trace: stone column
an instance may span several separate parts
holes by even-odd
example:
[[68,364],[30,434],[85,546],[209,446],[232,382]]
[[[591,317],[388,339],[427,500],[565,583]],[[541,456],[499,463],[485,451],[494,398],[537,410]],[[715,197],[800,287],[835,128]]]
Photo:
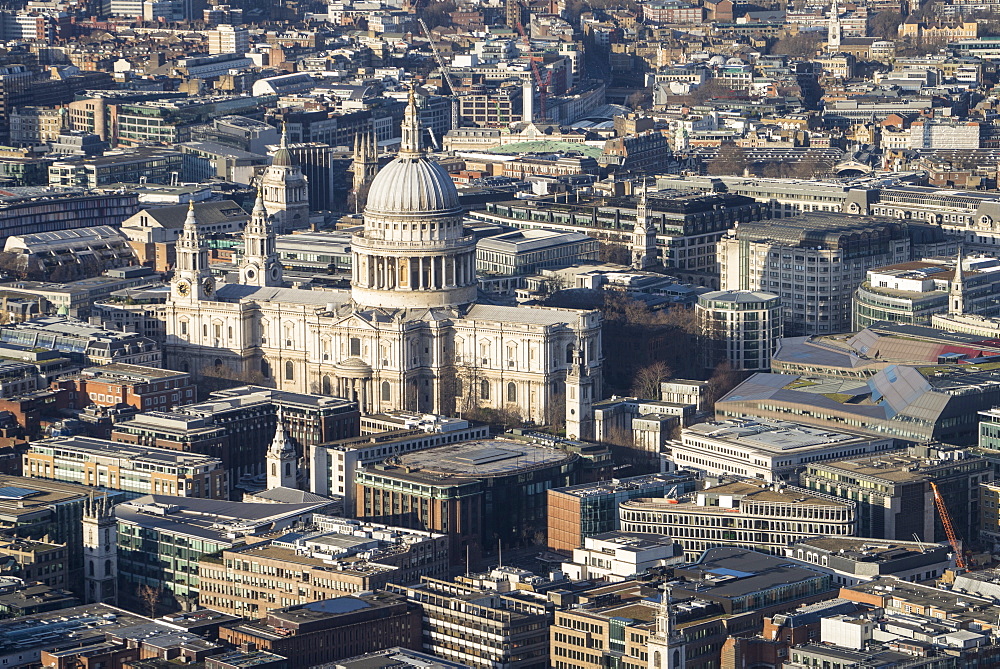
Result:
[[424,258],[420,257],[418,260],[418,289],[425,289],[424,270]]
[[430,286],[432,289],[436,289],[440,286],[437,285],[437,257],[433,256],[429,258],[430,262]]

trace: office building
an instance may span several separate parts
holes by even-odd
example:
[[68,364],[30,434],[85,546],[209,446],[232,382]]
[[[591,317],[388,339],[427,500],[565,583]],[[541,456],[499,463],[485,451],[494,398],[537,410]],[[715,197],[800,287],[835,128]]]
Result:
[[[716,245],[730,227],[761,220],[764,212],[762,206],[746,197],[729,194],[684,194],[674,191],[661,191],[648,194],[648,224],[655,232],[658,259],[657,263],[678,271],[682,280],[708,286],[709,275],[718,276],[721,259],[716,257]],[[523,229],[543,229],[564,232],[581,232],[600,241],[616,243],[631,247],[638,204],[632,200],[578,196],[573,202],[533,201],[529,203],[514,202],[488,203],[484,211],[469,212],[470,219]]]
[[119,363],[111,363],[95,367],[84,368],[78,375],[64,376],[56,381],[57,387],[66,389],[75,394],[76,399],[72,402],[75,408],[82,408],[90,404],[101,406],[113,406],[127,404],[141,411],[169,411],[181,405],[193,403],[196,399],[196,388],[191,382],[189,374],[151,367]]
[[37,582],[53,588],[68,588],[70,584],[67,579],[69,564],[69,550],[67,545],[14,537],[9,539],[0,540],[0,557],[13,559],[16,563],[15,568],[9,573],[27,583]]
[[812,491],[850,501],[857,506],[857,536],[907,541],[917,536],[920,541],[939,542],[948,540],[938,519],[930,482],[936,483],[951,514],[955,529],[959,536],[968,541],[974,540],[979,527],[980,514],[979,485],[993,481],[993,472],[986,458],[973,456],[955,447],[916,446],[905,451],[808,465],[800,477],[800,485]]
[[222,24],[217,26],[214,30],[208,31],[210,55],[225,54],[234,54],[242,56],[250,49],[249,31],[246,27]]
[[[669,582],[631,581],[615,584],[599,584],[574,594],[579,605],[557,611],[550,631],[551,655],[555,668],[601,669],[617,658],[624,668],[641,669],[654,666],[656,652],[660,651],[661,669],[692,666],[723,666],[723,646],[728,636],[759,625],[762,617],[828,598],[832,595],[830,577],[788,560],[754,551],[732,548],[712,548],[697,563],[674,568]],[[671,662],[663,662],[664,652]]]
[[421,652],[398,647],[368,653],[359,656],[338,661],[332,669],[388,669],[397,667],[403,669],[472,669],[467,665],[449,661]]
[[325,599],[271,611],[265,620],[224,624],[219,630],[219,640],[238,646],[250,644],[259,649],[288,657],[290,669],[303,669],[397,646],[414,650],[421,649],[421,609],[398,594],[379,592]]
[[149,494],[212,499],[228,499],[229,481],[221,460],[212,457],[166,449],[138,447],[82,436],[63,436],[34,441],[23,459],[23,470],[26,476],[81,484],[125,492],[129,498]]
[[716,486],[714,480],[706,479],[705,489],[671,499],[655,499],[639,498],[623,502],[620,507],[622,531],[667,535],[682,546],[686,557],[695,560],[707,549],[720,546],[731,546],[780,555],[788,543],[820,535],[839,537],[856,535],[856,504],[851,501],[799,487],[746,480],[722,481]]
[[[306,457],[315,445],[358,435],[359,408],[356,403],[325,395],[289,392],[256,386],[243,386],[212,393],[206,401],[182,407],[178,412],[188,417],[204,419],[207,423],[224,429],[228,445],[222,446],[228,449],[226,464],[235,486],[242,477],[253,477],[263,473],[262,468],[266,451],[274,436],[277,425],[276,413],[280,407],[286,431],[300,457]],[[212,442],[216,435],[197,433]],[[200,429],[205,426],[191,424],[190,429]],[[189,429],[178,424],[176,430]]]
[[940,364],[920,367],[890,364],[867,378],[825,379],[817,377],[782,374],[755,374],[716,402],[716,417],[721,418],[763,418],[792,421],[824,430],[843,430],[876,437],[893,437],[909,443],[928,443],[937,441],[961,445],[975,445],[978,435],[977,412],[1000,404],[1000,388],[992,384],[994,371],[974,365]]
[[57,161],[49,166],[49,184],[56,186],[65,186],[95,189],[123,183],[149,183],[170,184],[183,169],[183,154],[173,149],[154,147],[137,147],[132,149],[107,152],[102,156]]
[[570,580],[581,581],[591,580],[617,582],[646,574],[650,569],[684,563],[683,550],[669,538],[661,535],[618,532],[610,532],[585,538],[583,546],[573,549],[571,561],[562,562],[562,571]]
[[62,316],[36,318],[15,324],[0,326],[0,343],[53,350],[59,352],[74,362],[92,365],[104,365],[114,363],[153,367],[160,367],[161,355],[158,345],[152,340],[133,333],[112,331],[90,325],[82,321]]
[[622,502],[635,498],[653,498],[680,495],[695,491],[698,474],[690,469],[676,472],[645,475],[559,488],[553,488],[547,491],[547,530],[546,535],[549,549],[568,553],[584,545],[586,538],[609,533],[620,529],[618,508]]
[[[543,669],[549,666],[548,627],[551,616],[549,602],[521,595],[516,591],[503,593],[464,584],[425,578],[421,584],[407,587],[390,585],[388,590],[419,606],[422,615],[423,651],[452,662],[457,662],[481,669],[500,667],[507,669]],[[468,643],[473,640],[489,639],[492,643]]]
[[518,230],[480,239],[476,245],[476,264],[481,282],[493,276],[502,277],[516,277],[536,273],[542,269],[570,265],[582,262],[599,260],[599,242],[581,232],[560,232],[548,230]]
[[104,644],[107,635],[116,633],[129,627],[144,626],[151,623],[150,619],[104,604],[86,604],[0,621],[0,634],[5,640],[0,649],[0,662],[7,661],[4,665],[13,669],[24,669],[41,664],[43,653],[49,655],[50,666],[57,666],[50,654],[57,647],[93,648]]
[[265,532],[280,532],[310,519],[314,512],[325,507],[329,502],[285,504],[234,502],[158,495],[146,495],[114,507],[117,524],[117,557],[119,604],[138,606],[138,588],[146,585],[162,591],[164,607],[181,608],[181,603],[196,601],[199,586],[198,568],[201,557],[253,541],[255,535]]
[[799,216],[743,225],[719,241],[719,254],[722,271],[721,284],[723,290],[770,291],[780,296],[786,336],[843,332],[851,329],[850,297],[863,281],[867,270],[908,261],[924,251],[947,252],[948,243],[941,231],[880,217],[863,217],[823,212],[811,212]]
[[486,439],[489,435],[489,426],[460,419],[400,412],[389,414],[367,416],[361,420],[365,435],[314,445],[309,452],[310,490],[317,494],[328,496],[335,495],[344,498],[344,509],[350,514],[355,511],[355,481],[358,470],[405,453],[475,439]]
[[888,437],[875,438],[817,428],[788,421],[760,419],[699,423],[682,430],[680,442],[671,443],[671,457],[678,466],[701,470],[711,475],[734,475],[766,481],[796,482],[798,474],[808,463],[874,454],[896,448],[894,440]]
[[849,586],[881,577],[892,577],[907,581],[927,581],[938,578],[954,566],[955,556],[952,548],[946,543],[900,540],[891,541],[864,537],[813,537],[790,545],[784,550],[787,557],[810,563],[814,568],[832,574],[834,585]]
[[[424,576],[445,578],[449,568],[449,541],[447,535],[411,530],[317,515],[313,519],[313,528],[258,543],[224,550],[221,555],[203,556],[199,565],[199,603],[208,608],[244,618],[267,619],[272,611],[315,601],[378,590],[390,582],[404,585],[417,582]],[[260,574],[267,574],[270,578],[267,593],[259,591]]]
[[292,273],[327,275],[335,275],[345,279],[350,276],[352,264],[351,255],[351,234],[347,232],[323,230],[315,232],[303,232],[296,234],[282,235],[276,236],[276,250],[281,264],[287,272]]
[[[854,328],[861,329],[882,321],[904,324],[931,325],[933,315],[949,314],[950,297],[955,286],[957,259],[933,258],[870,270],[867,277],[854,294]],[[1000,315],[1000,308],[994,296],[1000,288],[1000,260],[985,257],[962,258],[961,286],[964,314],[992,317]]]
[[137,256],[117,228],[107,225],[102,225],[91,228],[80,228],[23,235],[12,235],[7,238],[2,251],[6,254],[16,254],[16,258],[10,259],[7,269],[19,268],[28,276],[50,279],[62,276],[68,278],[83,278],[96,275],[107,269],[136,265]]
[[782,321],[781,298],[775,293],[756,291],[730,290],[708,292],[699,296],[695,309],[698,320],[703,367],[707,370],[713,370],[722,363],[728,363],[733,369],[748,371],[767,371],[770,367],[770,359],[782,334]]
[[6,195],[0,198],[0,237],[35,234],[75,229],[87,229],[101,226],[118,225],[138,210],[138,196],[134,193],[95,193],[80,189],[60,189],[55,192],[26,195]]
[[464,562],[468,551],[475,560],[494,545],[511,545],[529,540],[544,532],[546,520],[546,490],[575,483],[582,462],[578,454],[523,441],[494,439],[462,442],[406,453],[396,457],[394,463],[371,466],[358,471],[356,478],[356,517],[383,523],[449,534],[452,540],[452,562]]

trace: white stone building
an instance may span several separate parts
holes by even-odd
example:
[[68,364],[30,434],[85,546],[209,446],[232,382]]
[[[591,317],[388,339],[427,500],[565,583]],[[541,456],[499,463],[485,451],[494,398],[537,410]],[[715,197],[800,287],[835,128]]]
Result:
[[[449,175],[423,153],[417,108],[411,99],[404,122],[400,155],[378,173],[369,190],[363,231],[352,238],[352,288],[349,292],[284,288],[274,242],[275,217],[266,205],[270,184],[266,176],[251,221],[244,230],[246,252],[240,268],[240,283],[217,286],[208,268],[207,249],[202,246],[195,215],[191,211],[176,248],[177,267],[165,313],[167,365],[198,375],[207,368],[223,365],[238,374],[286,390],[330,394],[358,400],[364,413],[404,409],[432,413],[460,412],[476,406],[516,409],[525,420],[544,421],[566,404],[601,395],[601,318],[597,311],[497,306],[476,303],[475,239],[464,232],[457,192]],[[573,387],[566,393],[567,371],[578,368]],[[578,417],[583,407],[569,406],[567,413]],[[275,164],[286,162],[276,153]]]

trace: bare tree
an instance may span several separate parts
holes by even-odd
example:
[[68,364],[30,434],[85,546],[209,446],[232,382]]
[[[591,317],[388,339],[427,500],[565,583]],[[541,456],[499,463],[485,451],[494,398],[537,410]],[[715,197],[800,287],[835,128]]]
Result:
[[658,360],[649,365],[643,367],[638,370],[633,378],[633,383],[631,389],[632,394],[637,397],[643,399],[659,399],[661,382],[669,379],[672,375],[672,371],[666,363]]
[[137,596],[139,600],[144,606],[147,611],[150,618],[155,618],[164,593],[162,588],[159,588],[148,585],[140,585],[137,589]]
[[743,148],[733,144],[723,144],[720,148],[714,159],[710,160],[708,164],[707,170],[710,175],[742,175],[748,166],[748,159]]
[[712,376],[708,381],[708,387],[706,393],[706,407],[710,410],[714,410],[714,406],[715,402],[723,397],[748,377],[749,373],[744,371],[734,369],[728,361],[725,361],[716,366]]

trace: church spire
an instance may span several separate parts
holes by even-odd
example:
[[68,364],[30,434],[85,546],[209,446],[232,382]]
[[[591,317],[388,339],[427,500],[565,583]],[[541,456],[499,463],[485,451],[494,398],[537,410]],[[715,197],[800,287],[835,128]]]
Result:
[[267,490],[279,487],[295,488],[297,483],[297,453],[294,444],[288,435],[284,422],[282,412],[279,406],[277,414],[277,420],[275,434],[266,456],[267,464]]
[[418,154],[422,153],[421,134],[421,125],[416,100],[415,86],[411,86],[409,93],[407,108],[404,113],[404,117],[401,129],[402,133],[401,137],[400,154]]

